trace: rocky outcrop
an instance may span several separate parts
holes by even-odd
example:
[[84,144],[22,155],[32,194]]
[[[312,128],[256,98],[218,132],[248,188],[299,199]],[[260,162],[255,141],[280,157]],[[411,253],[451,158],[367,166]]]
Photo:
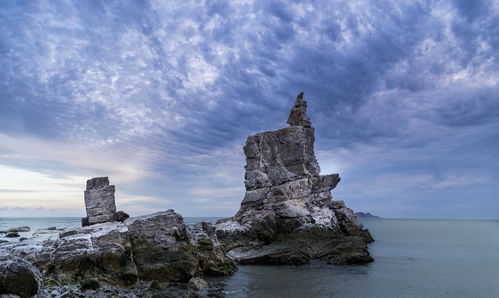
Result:
[[125,213],[120,211],[116,212],[114,197],[115,187],[109,185],[108,177],[88,179],[85,197],[88,225],[78,228],[68,228],[59,233],[55,227],[35,232],[32,238],[21,242],[7,242],[0,247],[0,255],[10,255],[23,258],[37,267],[44,277],[65,285],[81,284],[85,288],[92,288],[96,285],[133,286],[147,281],[166,282],[179,282],[187,284],[192,278],[207,275],[221,276],[231,274],[237,270],[236,262],[225,255],[215,233],[215,228],[206,222],[190,227],[185,225],[182,216],[172,210],[168,210],[148,215],[131,218]]
[[290,127],[274,131],[264,132],[248,137],[243,150],[246,156],[245,177],[246,192],[240,209],[234,217],[218,221],[216,225],[217,236],[231,255],[242,263],[287,264],[307,263],[310,258],[323,258],[337,264],[359,263],[373,261],[367,250],[367,243],[374,240],[357,219],[352,210],[346,207],[342,201],[332,201],[331,191],[340,181],[339,174],[320,175],[320,169],[314,153],[314,145],[315,139],[314,130],[306,113],[307,104],[301,93],[297,98],[287,121]]
[[150,215],[130,219],[125,222],[129,231],[130,238],[133,244],[133,249],[134,261],[137,267],[140,278],[146,280],[175,281],[182,281],[186,282],[198,273],[198,266],[196,258],[189,241],[186,227],[183,222],[183,218],[172,210],[168,210]]
[[21,297],[30,297],[34,295],[38,292],[39,284],[39,278],[37,270],[28,262],[20,258],[13,256],[4,256],[0,256],[0,295],[5,294],[10,294],[17,295]]
[[217,237],[215,228],[211,223],[205,222],[201,222],[196,224],[188,226],[189,237],[192,244],[195,248],[199,262],[200,269],[204,275],[211,276],[223,276],[232,274],[237,270],[237,266],[234,260],[226,256],[222,246]]
[[121,211],[116,212],[115,197],[115,185],[109,185],[109,181],[108,177],[96,177],[87,181],[86,188],[84,195],[87,216],[82,219],[82,226],[86,226],[98,223],[117,221],[124,221],[129,215]]
[[135,283],[138,278],[137,269],[132,256],[132,247],[127,226],[118,222],[108,222],[75,229],[67,229],[61,232],[58,240],[45,242],[43,247],[33,262],[44,275],[65,283],[77,282],[97,277],[110,283],[126,285]]
[[[43,290],[51,289],[76,295],[85,290],[99,291],[111,288],[117,291],[122,294],[122,288],[131,289],[140,296],[146,292],[161,296],[177,288],[174,292],[187,294],[197,292],[187,286],[187,282],[203,276],[217,276],[231,274],[237,270],[236,262],[225,255],[215,233],[213,225],[204,222],[191,226],[185,225],[182,216],[171,209],[149,215],[129,218],[121,222],[114,221],[77,228],[71,228],[61,231],[57,238],[39,241],[35,237],[22,242],[4,244],[0,248],[0,255],[24,258],[38,268],[45,280]],[[210,292],[217,290],[211,287],[199,291]],[[158,286],[154,287],[146,282],[155,282]],[[200,278],[194,280],[199,285]]]

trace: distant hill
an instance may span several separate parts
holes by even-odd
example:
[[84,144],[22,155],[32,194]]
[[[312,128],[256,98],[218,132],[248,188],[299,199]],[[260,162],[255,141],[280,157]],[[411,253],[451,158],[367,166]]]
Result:
[[365,212],[356,212],[355,214],[360,218],[381,218],[378,216],[376,216],[368,212],[364,213]]

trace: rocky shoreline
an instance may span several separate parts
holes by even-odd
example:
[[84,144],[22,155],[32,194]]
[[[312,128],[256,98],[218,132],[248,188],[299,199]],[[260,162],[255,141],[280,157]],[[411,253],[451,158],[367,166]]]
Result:
[[221,287],[208,284],[198,277],[206,275],[214,276],[231,274],[237,270],[237,264],[222,252],[220,244],[211,241],[210,237],[204,232],[202,223],[189,226],[185,225],[181,216],[172,210],[168,210],[149,215],[128,219],[123,222],[114,221],[96,224],[75,229],[64,229],[56,240],[50,239],[40,242],[35,239],[6,243],[0,247],[0,294],[11,293],[27,298],[38,292],[39,297],[63,296],[63,292],[71,296],[86,295],[106,295],[110,293],[124,295],[146,297],[158,294],[175,297],[183,296],[196,297],[206,292],[213,294],[219,292]]
[[223,297],[222,285],[208,283],[201,278],[205,276],[223,276],[233,274],[237,269],[237,264],[274,264],[301,265],[309,263],[311,259],[321,259],[330,264],[343,265],[368,263],[374,261],[369,254],[367,244],[374,241],[368,230],[364,229],[352,210],[346,207],[343,201],[333,201],[330,191],[340,182],[339,174],[321,175],[314,151],[314,129],[306,114],[307,105],[302,92],[297,98],[288,118],[289,127],[248,137],[244,150],[246,156],[245,179],[246,192],[239,211],[233,217],[220,220],[215,224],[204,222],[186,226],[181,215],[172,210],[132,218],[115,207],[115,188],[106,176],[88,180],[84,196],[87,216],[82,219],[82,227],[63,229],[58,236],[41,241],[35,237],[19,242],[0,243],[0,294],[13,294],[25,297],[36,295],[40,297],[98,297],[117,296],[140,297]]

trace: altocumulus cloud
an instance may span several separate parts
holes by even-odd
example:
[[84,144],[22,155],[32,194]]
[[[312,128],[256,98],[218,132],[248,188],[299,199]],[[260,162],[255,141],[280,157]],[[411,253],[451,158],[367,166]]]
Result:
[[[495,1],[93,1],[2,1],[0,5],[0,161],[5,176],[11,171],[20,171],[18,177],[28,176],[24,187],[32,192],[21,192],[22,186],[3,183],[0,188],[14,191],[0,192],[1,215],[25,214],[14,207],[39,206],[38,192],[44,193],[51,211],[43,214],[78,215],[82,213],[80,194],[87,176],[106,175],[116,184],[122,209],[138,214],[172,207],[188,216],[204,215],[227,216],[236,212],[244,191],[242,145],[247,134],[283,127],[289,109],[297,92],[304,91],[309,102],[309,112],[316,129],[316,150],[324,173],[340,172],[344,180],[333,193],[355,209],[373,212],[383,216],[462,217],[497,217],[499,188],[495,182],[499,177],[499,3]],[[34,182],[49,180],[54,193]]]

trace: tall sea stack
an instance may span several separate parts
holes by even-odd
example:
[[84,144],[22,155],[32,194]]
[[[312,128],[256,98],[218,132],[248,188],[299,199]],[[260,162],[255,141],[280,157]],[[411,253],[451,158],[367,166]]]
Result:
[[248,137],[243,150],[246,156],[245,177],[246,192],[240,209],[234,217],[218,221],[216,226],[218,238],[224,243],[229,254],[244,264],[306,264],[310,258],[321,258],[335,264],[350,264],[372,262],[366,243],[373,242],[372,237],[357,219],[352,210],[346,207],[343,201],[332,201],[331,191],[340,182],[339,174],[320,175],[320,168],[316,159],[314,149],[314,129],[306,114],[307,104],[301,92],[297,97],[288,119],[289,127],[274,131],[264,132]]

